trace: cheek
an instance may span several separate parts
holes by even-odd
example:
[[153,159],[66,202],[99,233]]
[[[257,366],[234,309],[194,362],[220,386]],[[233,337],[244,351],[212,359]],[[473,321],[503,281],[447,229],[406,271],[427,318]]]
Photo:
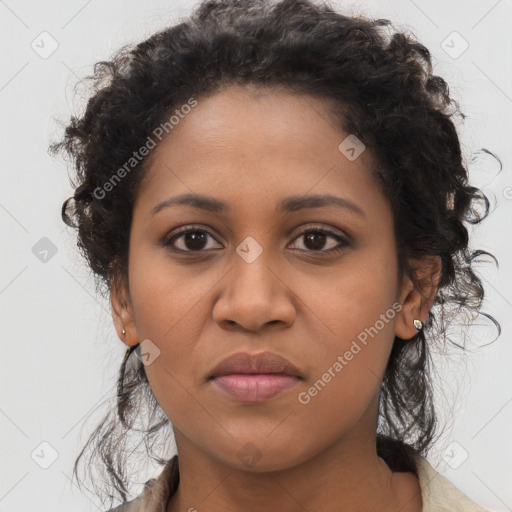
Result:
[[130,256],[129,278],[131,295],[137,329],[141,339],[146,338],[157,340],[164,344],[167,340],[174,345],[177,332],[183,331],[183,323],[192,326],[200,323],[197,307],[218,278],[214,275],[204,274],[205,278],[197,278],[197,270],[190,266],[179,266],[171,264],[170,259],[163,248],[156,249],[150,247],[146,248],[141,244],[137,247],[134,242],[135,249]]
[[[341,353],[349,349],[353,340],[366,349],[361,351],[366,354],[373,351],[376,359],[385,357],[394,338],[396,316],[401,307],[396,301],[396,277],[393,256],[393,252],[389,251],[389,257],[376,257],[373,251],[356,251],[345,259],[338,269],[320,282],[316,280],[309,280],[309,288],[304,289],[307,305],[316,314],[319,324],[324,326],[323,331],[328,333],[323,340],[331,356],[333,351]],[[367,349],[365,343],[372,346],[371,350]],[[385,247],[380,253],[386,254]],[[358,354],[357,360],[364,359]]]
[[[395,300],[396,292],[392,250],[388,259],[375,257],[372,253],[358,255],[352,259],[347,258],[345,266],[318,290],[308,295],[308,304],[314,312],[318,312],[317,325],[325,335],[319,337],[311,358],[314,362],[313,372],[302,402],[311,405],[311,411],[331,415],[333,421],[339,413],[353,419],[363,412],[379,391],[394,340],[396,316],[401,307]],[[326,291],[320,295],[319,290]]]
[[[327,408],[334,414],[343,410],[348,413],[350,407],[355,414],[359,410],[364,410],[375,393],[379,390],[394,340],[394,322],[395,310],[391,307],[385,309],[377,310],[378,314],[357,318],[353,316],[338,322],[336,334],[324,338],[322,352],[315,350],[317,357],[303,397],[298,399],[302,404],[314,403],[320,407],[332,402]],[[380,311],[384,312],[381,317]]]
[[198,274],[197,266],[173,266],[164,252],[155,256],[149,249],[145,251],[140,246],[130,259],[130,288],[136,326],[140,341],[150,339],[158,347],[159,354],[152,364],[146,366],[145,371],[156,398],[167,414],[178,411],[185,415],[191,413],[191,397],[195,392],[194,386],[204,377],[204,347],[199,343],[204,337],[205,323],[211,321],[211,306],[207,299],[212,289],[223,277],[222,268]]
[[[296,396],[299,406],[294,408],[294,413],[287,425],[293,422],[300,426],[295,433],[298,437],[303,432],[315,432],[315,440],[311,440],[308,448],[314,453],[346,433],[353,432],[356,425],[361,425],[361,436],[365,428],[372,428],[377,412],[380,388],[394,338],[394,329],[391,321],[376,333],[373,329],[359,330],[354,324],[351,328],[353,336],[340,335],[328,345],[328,354],[315,361],[316,370]],[[291,435],[284,427],[283,434]],[[281,442],[287,443],[284,437]]]

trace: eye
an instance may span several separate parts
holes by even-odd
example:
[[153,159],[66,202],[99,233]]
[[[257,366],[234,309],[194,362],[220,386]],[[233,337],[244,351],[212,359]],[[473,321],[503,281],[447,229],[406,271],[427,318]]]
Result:
[[[187,227],[170,236],[166,236],[162,242],[162,246],[170,247],[177,252],[203,252],[207,250],[222,248],[221,243],[217,246],[209,244],[209,239],[215,242],[216,240],[208,231],[195,227]],[[313,227],[301,232],[294,240],[304,239],[303,245],[305,248],[298,248],[298,250],[308,252],[331,253],[339,252],[349,245],[348,241],[338,233],[328,228]],[[331,239],[331,243],[326,243]]]
[[[303,250],[309,252],[332,253],[339,252],[349,245],[347,240],[336,232],[328,228],[311,228],[301,232],[295,240],[299,240],[303,237],[303,244],[306,249],[299,248],[299,250]],[[331,239],[331,243],[329,244],[327,249],[324,248],[329,238]],[[332,241],[338,242],[333,244]]]
[[[200,252],[204,249],[211,249],[216,247],[208,246],[208,238],[215,240],[209,232],[196,227],[196,228],[183,229],[183,230],[171,236],[166,237],[162,242],[164,246],[171,246],[173,250],[184,252]],[[221,244],[219,248],[223,248]]]

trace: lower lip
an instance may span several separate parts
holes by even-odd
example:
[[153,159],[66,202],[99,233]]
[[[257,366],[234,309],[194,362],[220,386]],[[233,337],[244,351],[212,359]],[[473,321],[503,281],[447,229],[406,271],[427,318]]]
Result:
[[298,377],[285,374],[232,374],[224,376],[220,376],[213,379],[215,385],[234,399],[247,402],[263,402],[273,397],[294,386],[300,380]]

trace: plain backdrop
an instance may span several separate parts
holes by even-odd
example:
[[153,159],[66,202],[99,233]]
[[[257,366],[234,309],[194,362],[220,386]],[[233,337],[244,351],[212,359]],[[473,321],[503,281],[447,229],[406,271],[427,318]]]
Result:
[[[0,0],[1,67],[0,72],[1,179],[0,194],[1,253],[0,288],[1,353],[0,358],[0,512],[93,511],[102,510],[94,496],[81,494],[71,476],[73,462],[99,416],[88,417],[105,399],[113,396],[115,381],[125,347],[115,333],[108,304],[95,295],[93,279],[78,253],[74,232],[65,228],[60,216],[61,203],[72,194],[64,161],[52,159],[46,152],[49,142],[62,134],[54,119],[66,121],[81,103],[72,90],[75,83],[90,73],[94,62],[106,59],[124,43],[137,42],[186,15],[196,3],[189,1],[28,1]],[[435,72],[445,78],[467,119],[459,128],[466,157],[483,147],[498,154],[503,163],[502,173],[494,160],[485,157],[470,167],[472,181],[489,195],[494,212],[472,234],[472,246],[489,250],[500,260],[499,270],[490,264],[480,267],[486,290],[484,309],[501,322],[502,336],[494,343],[476,350],[494,332],[482,322],[473,329],[470,345],[475,349],[465,357],[437,355],[438,385],[453,403],[441,410],[447,412],[445,432],[428,457],[431,464],[474,500],[492,511],[512,511],[512,384],[511,360],[512,306],[512,182],[511,125],[512,121],[511,38],[512,1],[500,0],[457,1],[433,0],[336,2],[342,12],[362,13],[375,18],[386,18],[411,31],[433,52]]]

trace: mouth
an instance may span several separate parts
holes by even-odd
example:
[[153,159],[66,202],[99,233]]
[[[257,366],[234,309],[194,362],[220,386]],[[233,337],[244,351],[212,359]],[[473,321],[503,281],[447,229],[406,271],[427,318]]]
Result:
[[212,381],[219,390],[234,399],[246,402],[262,402],[270,399],[280,394],[294,386],[301,380],[299,377],[283,374],[274,373],[272,374],[232,374],[213,378]]
[[240,352],[230,356],[217,365],[208,379],[215,387],[219,391],[230,398],[240,401],[254,403],[265,401],[277,396],[297,385],[303,378],[299,370],[287,360],[281,356],[268,352],[252,355],[248,353]]

